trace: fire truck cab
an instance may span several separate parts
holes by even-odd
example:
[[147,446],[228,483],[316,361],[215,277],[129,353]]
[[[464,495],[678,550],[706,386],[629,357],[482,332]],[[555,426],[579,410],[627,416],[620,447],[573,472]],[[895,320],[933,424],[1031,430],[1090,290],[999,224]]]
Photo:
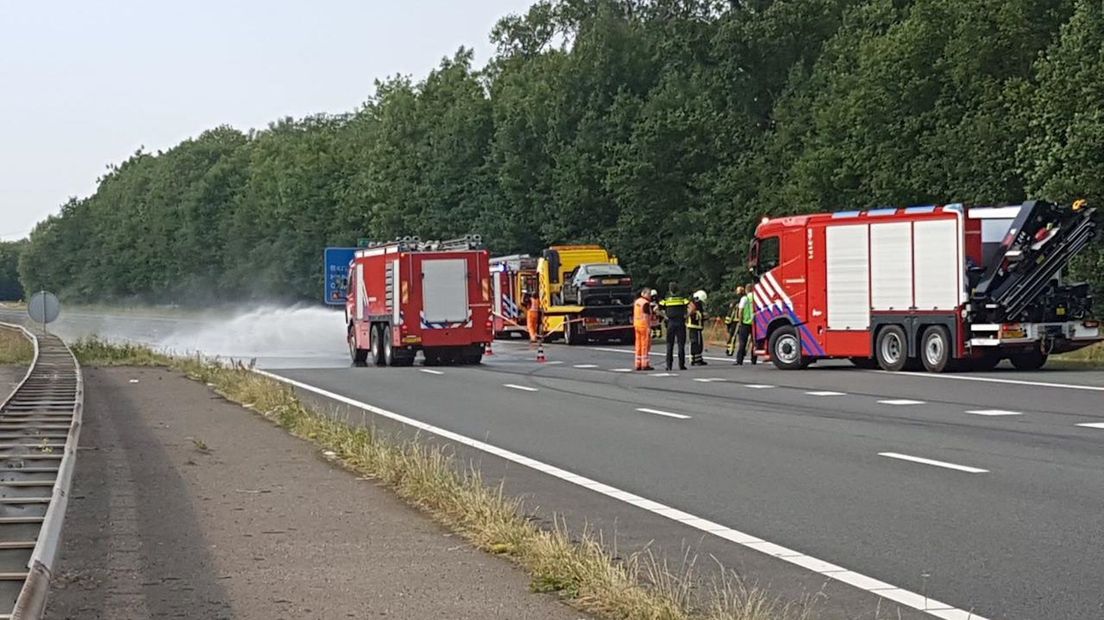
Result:
[[991,368],[1006,358],[1018,369],[1039,369],[1050,354],[1074,350],[1102,340],[1099,323],[1091,317],[1092,301],[1087,285],[1065,282],[1061,273],[1072,257],[1090,243],[1097,229],[1093,211],[1080,202],[1066,207],[1032,200],[1021,205],[997,207],[966,207],[960,204],[851,211],[766,219],[758,226],[749,256],[749,267],[756,276],[754,337],[758,349],[764,349],[778,369],[802,368],[819,359],[844,358],[859,366],[893,371],[924,368],[935,373],[958,368]]

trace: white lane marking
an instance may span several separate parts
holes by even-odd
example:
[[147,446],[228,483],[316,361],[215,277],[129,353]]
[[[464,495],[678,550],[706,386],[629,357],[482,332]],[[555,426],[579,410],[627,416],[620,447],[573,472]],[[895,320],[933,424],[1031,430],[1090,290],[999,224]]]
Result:
[[808,395],[822,397],[843,396],[846,394],[842,392],[832,391],[807,391],[806,394]]
[[882,404],[898,406],[906,406],[924,404],[925,401],[914,400],[906,399],[891,399],[887,400],[880,400],[876,402]]
[[518,390],[530,392],[535,392],[540,391],[536,388],[514,384],[504,384],[503,387]]
[[894,373],[878,370],[866,372],[876,372],[886,374],[894,374],[900,376],[918,377],[995,383],[1068,389],[1104,392],[1104,386],[1094,386],[1035,381],[966,376],[930,373],[909,372],[901,373]]
[[728,380],[724,378],[695,378],[694,381],[703,383],[724,382]]
[[772,389],[776,387],[775,385],[763,384],[746,384],[742,387],[753,389]]
[[[826,563],[817,569],[809,568],[806,563],[818,559],[776,545],[767,549],[754,547],[753,544],[768,542],[751,535],[699,517],[574,473],[490,444],[301,382],[255,368],[253,372],[281,382],[404,424],[413,428],[468,446],[590,490],[603,495],[754,550],[770,554],[784,561],[807,568],[822,575],[922,611],[935,611],[939,615],[957,612],[961,615],[966,613],[942,602],[913,593],[839,566]],[[988,620],[982,616],[970,613],[969,620]]]
[[678,373],[662,372],[657,372],[647,375],[653,377],[671,377],[678,376]]
[[637,408],[636,411],[668,417],[679,419],[691,419],[691,416],[648,408]]
[[572,367],[579,369],[589,369],[595,368],[599,367],[595,364],[576,364]]
[[[620,349],[605,347],[587,347],[587,351],[599,351],[626,354],[634,354],[634,350],[624,349]],[[733,358],[707,356],[703,356],[703,359],[710,361],[726,362],[725,361],[731,362]],[[665,356],[665,353],[653,352],[649,354],[654,357],[661,358]]]
[[1082,427],[1098,429],[1104,429],[1104,423],[1080,423],[1076,426]]
[[442,375],[445,373],[443,372],[438,370],[428,369],[423,368],[418,370],[422,371],[421,372],[434,375]]
[[1022,415],[1022,412],[994,409],[989,409],[987,410],[967,410],[966,414],[985,416],[1015,416]]
[[989,470],[968,466],[930,459],[891,452],[880,452],[879,456],[934,466],[970,473],[988,473]]
[[615,369],[610,369],[610,372],[617,372],[622,373],[633,372],[634,369],[624,368],[613,368]]
[[544,364],[549,365],[557,365],[564,364],[562,363],[564,362],[556,360],[558,361],[548,361],[544,362]]

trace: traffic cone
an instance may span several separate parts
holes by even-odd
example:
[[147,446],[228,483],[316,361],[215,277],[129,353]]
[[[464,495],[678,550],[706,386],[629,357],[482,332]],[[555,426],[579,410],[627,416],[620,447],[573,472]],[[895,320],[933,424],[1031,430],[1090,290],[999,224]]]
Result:
[[488,341],[485,347],[484,356],[493,356],[494,354],[492,349],[492,345],[491,341]]
[[537,350],[537,357],[536,361],[539,363],[544,363],[546,360],[545,354],[543,348],[543,341],[538,339]]

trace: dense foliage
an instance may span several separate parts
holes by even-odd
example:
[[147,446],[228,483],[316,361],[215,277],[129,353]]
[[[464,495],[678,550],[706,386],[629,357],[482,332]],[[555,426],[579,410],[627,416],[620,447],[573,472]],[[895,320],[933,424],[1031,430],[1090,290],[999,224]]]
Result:
[[20,255],[27,244],[27,240],[12,242],[0,242],[0,301],[17,301],[24,299],[24,293],[17,269]]
[[[73,200],[36,228],[19,267],[28,288],[48,287],[70,297],[186,302],[257,297],[319,298],[322,247],[413,234],[432,239],[480,231],[497,253],[534,252],[554,242],[596,241],[610,245],[641,281],[677,280],[713,291],[743,278],[742,257],[755,222],[765,214],[960,201],[980,204],[1019,201],[1029,196],[1063,201],[1082,196],[1104,204],[1104,5],[1093,0],[541,0],[526,15],[503,18],[491,34],[498,53],[485,69],[475,70],[470,52],[462,49],[419,82],[403,76],[378,83],[364,107],[349,114],[282,120],[249,135],[221,126],[159,154],[140,152],[109,170],[92,197]],[[1098,280],[1104,261],[1098,252],[1082,261],[1079,269]]]

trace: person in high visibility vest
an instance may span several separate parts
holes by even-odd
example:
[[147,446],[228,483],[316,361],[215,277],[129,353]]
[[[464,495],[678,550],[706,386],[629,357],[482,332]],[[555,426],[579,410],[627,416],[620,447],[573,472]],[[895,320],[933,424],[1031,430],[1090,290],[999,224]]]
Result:
[[746,294],[740,301],[738,306],[739,316],[738,336],[739,344],[735,365],[742,365],[746,354],[750,353],[750,361],[753,366],[757,363],[756,355],[754,349],[755,345],[752,341],[749,350],[748,346],[752,336],[754,320],[755,304],[753,285],[748,285]]
[[529,293],[526,316],[527,320],[527,329],[529,334],[530,342],[535,343],[538,341],[540,333],[539,328],[540,304],[539,297],[535,294]]
[[687,333],[690,344],[691,366],[703,366],[708,364],[703,358],[704,348],[704,324],[705,320],[704,305],[707,297],[705,291],[699,290],[692,295],[687,316]]
[[639,298],[635,300],[633,310],[633,323],[635,339],[635,371],[647,371],[654,370],[650,363],[652,304],[652,289],[646,288],[641,291]]
[[739,307],[740,301],[745,297],[745,290],[743,286],[738,286],[735,290],[735,296],[724,319],[724,323],[727,331],[726,352],[727,357],[731,357],[735,354],[737,345],[738,328],[740,323],[740,312]]
[[678,286],[674,283],[670,283],[667,296],[659,302],[666,318],[666,371],[672,371],[674,346],[678,344],[678,358],[680,370],[686,370],[686,357],[685,353],[686,337],[686,321],[690,300],[680,294]]

